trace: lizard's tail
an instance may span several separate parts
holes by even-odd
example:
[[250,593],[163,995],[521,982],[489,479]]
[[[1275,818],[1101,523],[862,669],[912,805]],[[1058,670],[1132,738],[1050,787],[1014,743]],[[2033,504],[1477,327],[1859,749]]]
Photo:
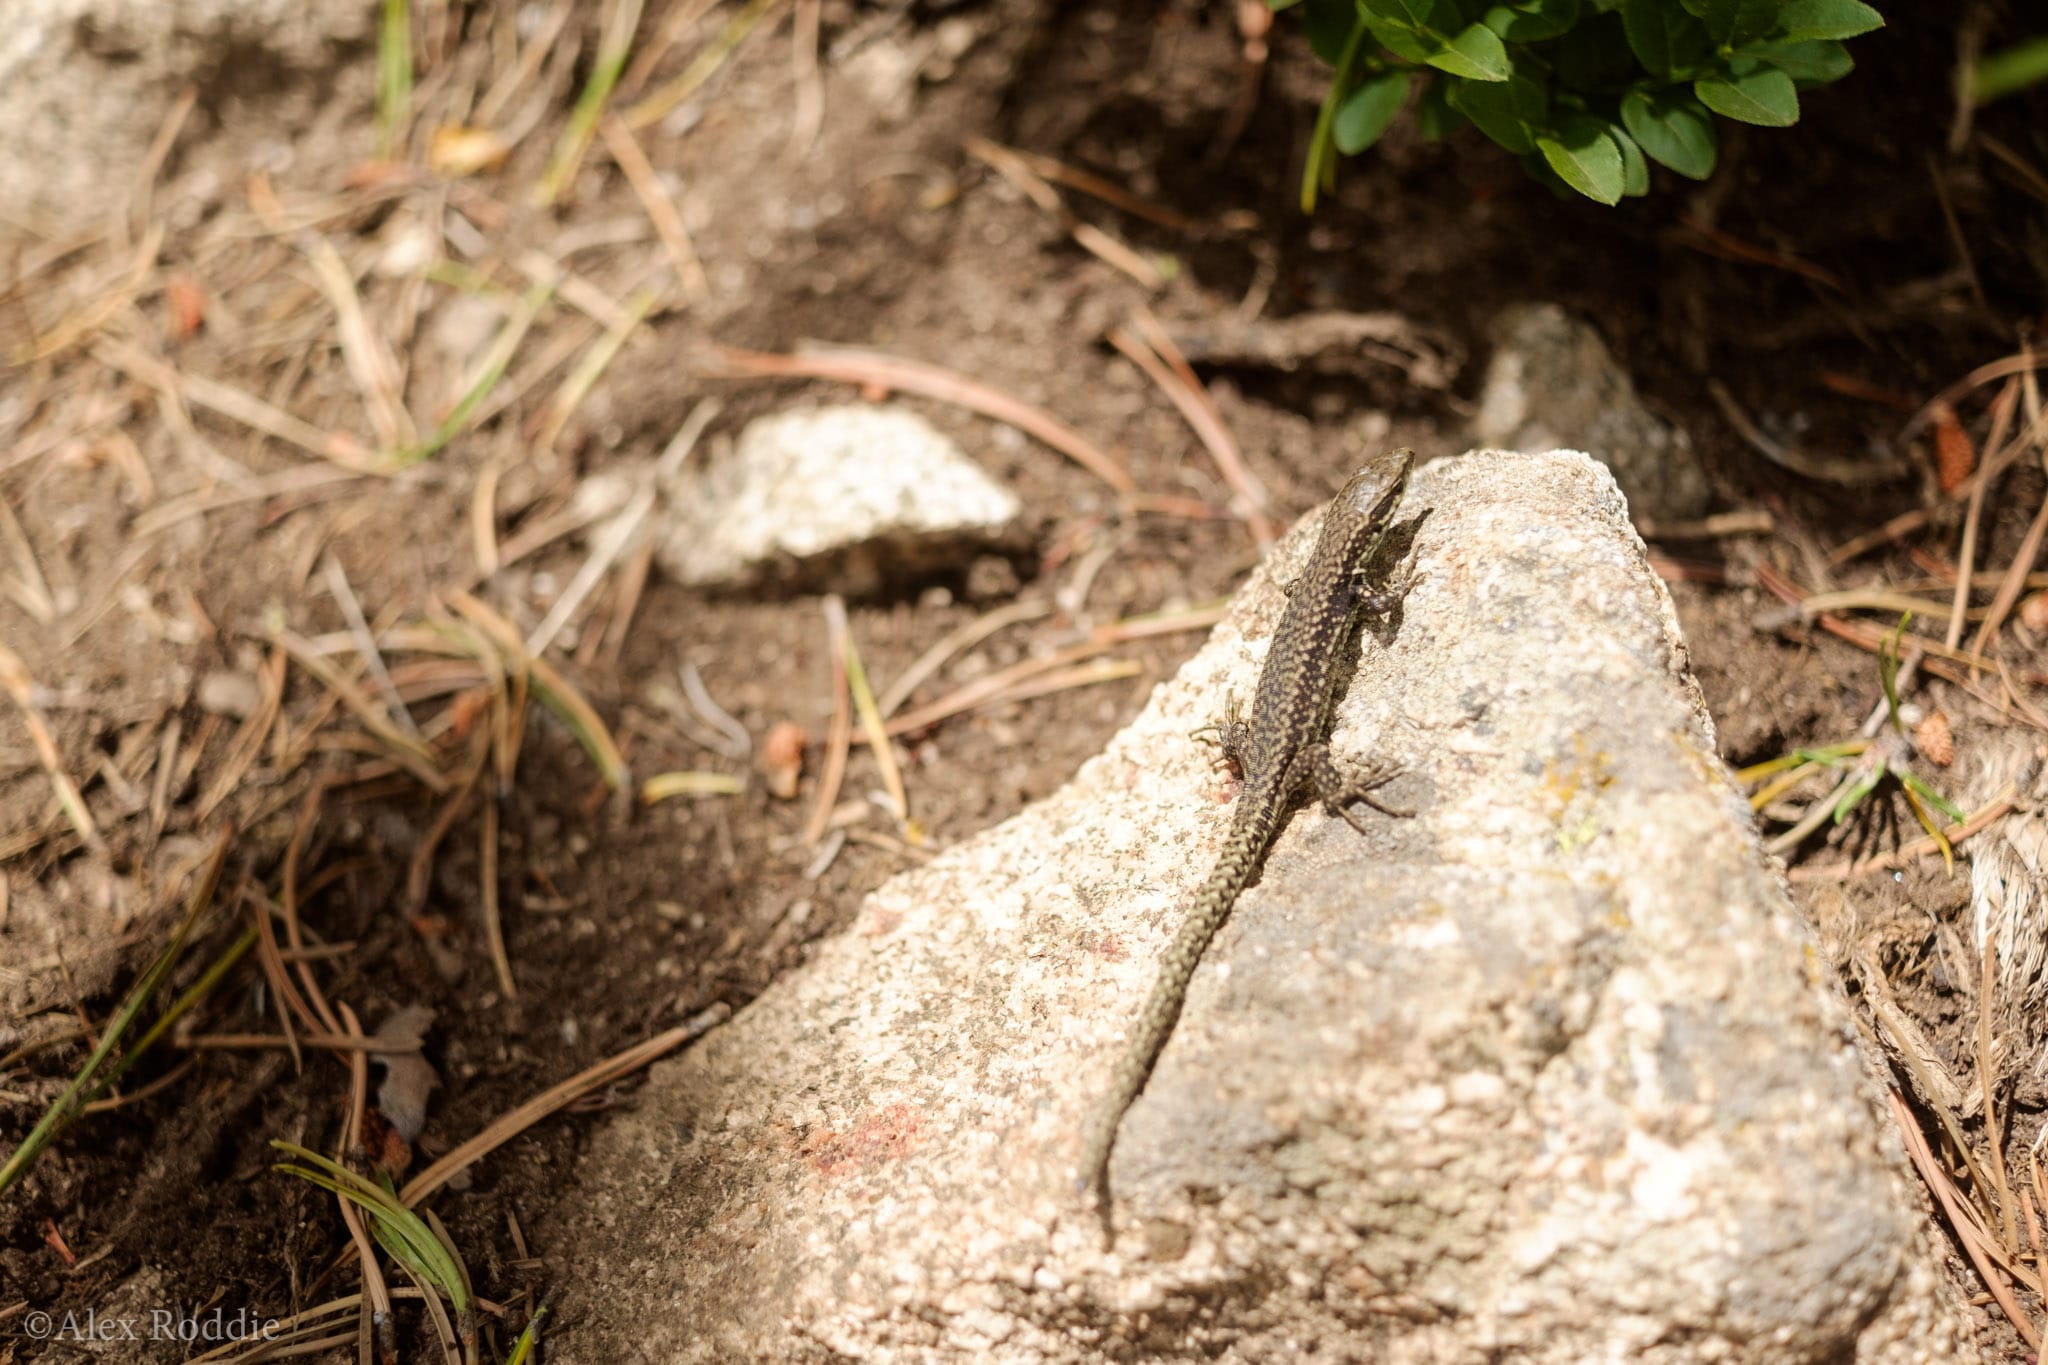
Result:
[[1239,793],[1236,816],[1214,867],[1166,951],[1150,996],[1132,1027],[1108,1091],[1092,1120],[1077,1182],[1080,1191],[1093,1188],[1107,1229],[1109,1198],[1107,1167],[1124,1112],[1142,1091],[1179,1017],[1187,987],[1208,945],[1253,874],[1280,821],[1276,804],[1248,790]]

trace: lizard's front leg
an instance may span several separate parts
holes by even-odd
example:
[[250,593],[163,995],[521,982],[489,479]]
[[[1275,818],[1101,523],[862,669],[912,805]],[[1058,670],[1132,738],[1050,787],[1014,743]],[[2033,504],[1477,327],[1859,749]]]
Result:
[[1226,693],[1225,711],[1223,720],[1199,728],[1191,733],[1191,737],[1215,736],[1220,745],[1222,759],[1233,775],[1241,780],[1245,775],[1245,761],[1248,755],[1252,728],[1251,724],[1242,718],[1235,694]]

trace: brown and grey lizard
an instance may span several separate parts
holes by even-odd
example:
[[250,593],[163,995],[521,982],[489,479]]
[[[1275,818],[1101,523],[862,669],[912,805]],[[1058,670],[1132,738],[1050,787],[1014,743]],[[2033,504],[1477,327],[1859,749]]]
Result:
[[1311,786],[1329,811],[1366,833],[1348,807],[1360,800],[1388,814],[1405,814],[1381,804],[1372,793],[1396,774],[1389,768],[1347,774],[1333,761],[1326,740],[1341,662],[1359,617],[1388,610],[1406,589],[1405,581],[1375,592],[1362,581],[1382,545],[1412,467],[1412,450],[1399,449],[1373,459],[1350,479],[1331,505],[1306,568],[1293,583],[1257,686],[1249,720],[1241,719],[1232,703],[1219,730],[1225,758],[1243,777],[1231,824],[1212,871],[1168,948],[1150,996],[1132,1029],[1108,1094],[1094,1118],[1080,1171],[1079,1187],[1093,1186],[1106,1225],[1109,1202],[1107,1165],[1123,1115],[1142,1090],[1179,1016],[1187,988],[1204,951],[1257,869],[1299,794]]

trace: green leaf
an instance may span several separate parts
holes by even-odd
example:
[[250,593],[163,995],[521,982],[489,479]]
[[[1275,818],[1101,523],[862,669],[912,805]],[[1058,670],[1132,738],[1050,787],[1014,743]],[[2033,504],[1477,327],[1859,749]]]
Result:
[[1712,174],[1716,156],[1716,139],[1711,117],[1692,97],[1678,90],[1664,90],[1655,95],[1636,89],[1622,99],[1620,109],[1623,125],[1648,157],[1683,175],[1702,181]]
[[1302,2],[1302,0],[1266,0],[1269,9],[1276,13],[1293,7]]
[[1840,42],[1828,40],[1779,43],[1747,49],[1745,54],[1776,67],[1792,78],[1797,89],[1806,89],[1826,85],[1840,79],[1854,69],[1854,61]]
[[1985,54],[1976,64],[1971,86],[1975,102],[1981,105],[2048,80],[2048,34],[2025,40],[1995,52]]
[[1780,13],[1774,32],[1779,39],[1790,41],[1846,39],[1883,27],[1884,21],[1878,11],[1858,0],[1791,0]]
[[1473,23],[1446,39],[1430,34],[1442,44],[1425,59],[1426,63],[1452,75],[1480,81],[1505,81],[1513,70],[1513,64],[1499,35],[1480,23]]
[[1610,124],[1606,130],[1609,137],[1616,145],[1622,157],[1624,176],[1623,197],[1640,197],[1647,194],[1650,186],[1648,166],[1643,152],[1633,139],[1620,127]]
[[1620,201],[1626,182],[1622,154],[1601,121],[1586,115],[1573,115],[1564,120],[1557,129],[1536,135],[1536,147],[1552,170],[1572,189],[1602,204],[1612,205]]
[[1833,823],[1838,826],[1842,824],[1857,805],[1870,795],[1882,780],[1887,770],[1885,761],[1880,757],[1870,771],[1855,776],[1845,787],[1833,811]]
[[1370,77],[1349,93],[1336,109],[1332,126],[1333,139],[1338,150],[1348,155],[1363,151],[1377,141],[1402,108],[1411,81],[1406,71],[1389,71]]
[[1698,11],[1688,4],[1686,8],[1701,18],[1715,42],[1736,47],[1755,41],[1772,32],[1778,21],[1781,0],[1705,0],[1703,7]]
[[1899,769],[1895,773],[1904,785],[1916,792],[1925,800],[1956,823],[1964,823],[1967,819],[1967,813],[1958,805],[1935,790],[1916,774],[1908,770]]
[[1426,41],[1425,35],[1403,21],[1392,20],[1361,8],[1356,13],[1380,45],[1404,60],[1419,64],[1425,62],[1435,49],[1434,41]]
[[1796,91],[1791,77],[1775,67],[1756,66],[1738,73],[1732,69],[1727,77],[1704,79],[1695,82],[1693,88],[1700,101],[1713,111],[1740,122],[1772,127],[1787,127],[1797,122],[1799,110]]
[[1508,42],[1539,42],[1554,38],[1570,30],[1578,18],[1579,0],[1525,0],[1521,3],[1494,4],[1484,11],[1480,21]]
[[1358,0],[1358,7],[1362,12],[1391,21],[1412,26],[1424,26],[1429,23],[1436,0]]
[[1547,96],[1541,84],[1519,73],[1504,82],[1449,82],[1445,98],[1488,137],[1512,153],[1523,156],[1535,149],[1530,129],[1548,122]]
[[1665,77],[1698,63],[1708,55],[1711,45],[1705,27],[1697,20],[1672,7],[1667,0],[1623,0],[1621,12],[1629,46],[1646,69],[1654,75]]

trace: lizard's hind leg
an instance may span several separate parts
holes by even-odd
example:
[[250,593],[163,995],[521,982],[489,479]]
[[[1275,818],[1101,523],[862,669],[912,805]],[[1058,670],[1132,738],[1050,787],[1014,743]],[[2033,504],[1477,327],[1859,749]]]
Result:
[[1328,813],[1344,819],[1361,833],[1371,833],[1352,812],[1351,805],[1362,802],[1385,815],[1400,818],[1412,817],[1415,812],[1385,803],[1374,793],[1404,771],[1397,764],[1378,761],[1362,769],[1348,770],[1337,763],[1326,744],[1318,743],[1303,748],[1296,762],[1305,767],[1309,781]]

